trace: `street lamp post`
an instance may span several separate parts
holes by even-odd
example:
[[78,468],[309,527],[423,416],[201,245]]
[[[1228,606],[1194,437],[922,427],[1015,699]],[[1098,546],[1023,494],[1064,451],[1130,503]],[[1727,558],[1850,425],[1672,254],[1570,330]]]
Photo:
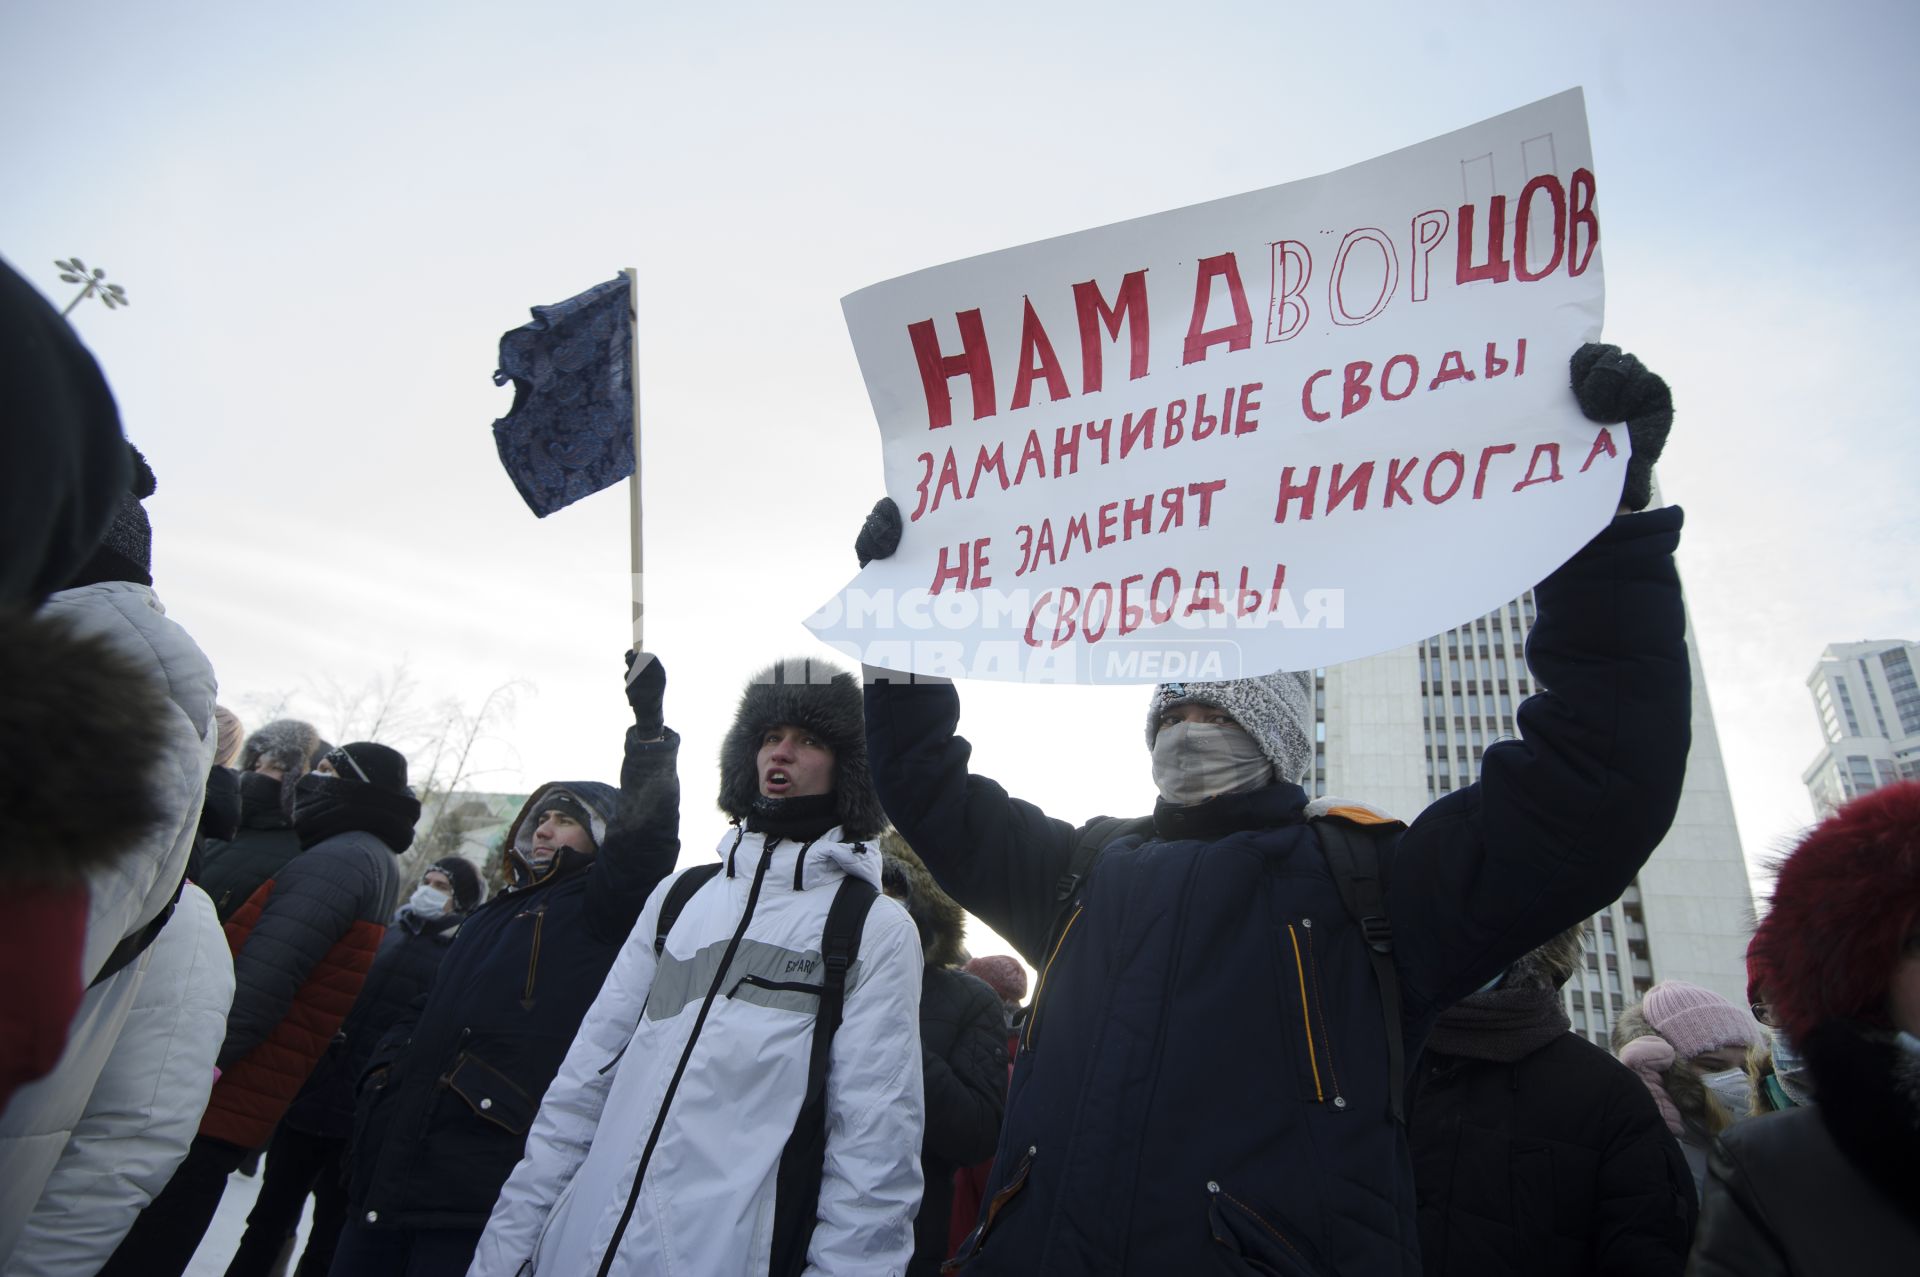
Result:
[[54,264],[61,270],[61,281],[71,283],[85,283],[82,291],[74,297],[62,312],[63,317],[69,315],[87,296],[97,295],[109,310],[130,304],[122,285],[107,282],[104,269],[95,268],[90,271],[77,256],[67,260],[56,260]]

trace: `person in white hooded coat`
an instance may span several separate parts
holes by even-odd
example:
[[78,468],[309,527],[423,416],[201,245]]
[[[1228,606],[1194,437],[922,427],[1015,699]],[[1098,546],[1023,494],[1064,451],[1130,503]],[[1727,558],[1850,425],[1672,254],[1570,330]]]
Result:
[[6,1274],[91,1273],[110,1254],[139,1211],[167,1182],[184,1155],[207,1101],[235,979],[225,942],[206,896],[184,881],[215,746],[215,677],[209,661],[186,631],[169,619],[151,587],[149,527],[139,500],[154,491],[153,475],[136,451],[134,484],[107,536],[67,589],[51,595],[38,614],[76,636],[110,646],[165,696],[150,780],[161,819],[122,856],[87,873],[88,907],[81,977],[87,986],[54,1071],[15,1092],[0,1115],[0,1261]]
[[680,874],[656,888],[543,1100],[522,1159],[502,1191],[477,1250],[469,1277],[628,1277],[654,1273],[883,1275],[905,1272],[922,1185],[919,1156],[924,1117],[918,1027],[921,957],[918,931],[905,911],[885,898],[872,901],[846,985],[843,1017],[828,1058],[817,1197],[806,1179],[782,1175],[783,1155],[800,1119],[814,1035],[824,925],[844,878],[879,886],[883,817],[868,778],[859,685],[852,675],[793,660],[768,670],[749,685],[722,751],[722,807],[736,823],[717,844],[722,867],[688,899],[655,953],[662,908]]
[[0,1270],[4,1277],[54,1277],[95,1272],[113,1253],[141,1211],[166,1184],[191,1145],[217,1073],[212,1062],[223,1036],[234,987],[232,961],[211,901],[199,887],[188,882],[171,917],[149,947],[128,1013],[34,1208]]

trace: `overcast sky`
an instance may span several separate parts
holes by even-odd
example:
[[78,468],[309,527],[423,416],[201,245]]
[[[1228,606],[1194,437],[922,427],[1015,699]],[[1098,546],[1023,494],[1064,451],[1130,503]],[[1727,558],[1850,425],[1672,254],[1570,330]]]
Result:
[[[669,670],[668,720],[683,732],[686,856],[704,855],[720,834],[714,752],[749,670],[782,652],[819,650],[800,621],[852,573],[851,538],[882,484],[878,438],[838,305],[845,293],[928,265],[1337,169],[1579,85],[1585,89],[1605,227],[1606,333],[1670,378],[1680,410],[1660,481],[1690,516],[1680,559],[1748,857],[1766,854],[1811,818],[1800,774],[1821,743],[1803,680],[1827,642],[1920,636],[1911,340],[1920,288],[1911,56],[1920,22],[1911,4],[1699,4],[1364,6],[1253,4],[686,5],[338,4],[320,7],[13,1],[0,14],[0,253],[64,305],[52,260],[76,253],[127,287],[131,309],[75,313],[161,483],[152,501],[156,589],[215,662],[225,702],[245,714],[290,692],[320,715],[326,681],[357,687],[408,662],[426,702],[530,684],[476,787],[520,791],[548,778],[614,778],[624,714],[619,657],[627,633],[627,502],[613,491],[536,522],[500,470],[489,427],[512,400],[491,382],[501,331],[630,264],[640,269],[650,640]],[[1141,728],[1143,689],[1036,689],[967,684],[962,695],[978,767],[1062,817],[1139,812],[1153,798]]]

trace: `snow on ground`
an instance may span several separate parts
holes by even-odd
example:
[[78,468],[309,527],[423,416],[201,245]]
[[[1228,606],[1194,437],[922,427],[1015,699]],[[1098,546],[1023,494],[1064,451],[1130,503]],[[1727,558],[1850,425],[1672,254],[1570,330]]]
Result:
[[[222,1277],[238,1247],[249,1214],[260,1189],[260,1175],[244,1176],[237,1173],[231,1176],[217,1213],[192,1261],[186,1270],[185,1277]],[[299,1225],[298,1238],[289,1269],[296,1265],[311,1226],[313,1201],[309,1197]]]

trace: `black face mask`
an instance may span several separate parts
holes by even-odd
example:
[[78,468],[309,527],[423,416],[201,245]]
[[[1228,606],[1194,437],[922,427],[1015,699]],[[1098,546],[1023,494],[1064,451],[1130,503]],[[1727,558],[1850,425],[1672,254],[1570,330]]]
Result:
[[239,775],[243,828],[287,828],[291,822],[290,802],[293,787],[264,773],[249,771]]
[[745,823],[749,830],[789,838],[810,839],[819,837],[838,823],[835,795],[830,793],[787,798],[755,797]]
[[345,832],[362,831],[373,834],[398,853],[411,845],[421,804],[409,794],[397,794],[355,781],[311,772],[301,777],[293,789],[293,825],[303,848],[309,848],[329,837]]
[[335,787],[339,783],[337,778],[316,772],[307,772],[298,779],[294,786],[293,804],[296,815],[303,810],[311,813],[339,800]]

